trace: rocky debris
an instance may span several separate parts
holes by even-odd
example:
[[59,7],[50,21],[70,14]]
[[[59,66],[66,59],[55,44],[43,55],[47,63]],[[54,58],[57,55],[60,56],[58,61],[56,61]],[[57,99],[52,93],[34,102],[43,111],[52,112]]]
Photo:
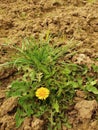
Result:
[[78,116],[79,120],[83,121],[88,120],[90,120],[92,118],[93,112],[95,112],[97,109],[98,105],[96,101],[94,100],[91,101],[83,100],[79,102],[75,105],[74,109],[75,107],[75,110],[79,111],[78,112]]
[[0,108],[0,116],[3,116],[7,114],[7,113],[12,111],[17,105],[17,98],[13,97],[12,97],[10,98],[9,98],[3,102],[3,103]]

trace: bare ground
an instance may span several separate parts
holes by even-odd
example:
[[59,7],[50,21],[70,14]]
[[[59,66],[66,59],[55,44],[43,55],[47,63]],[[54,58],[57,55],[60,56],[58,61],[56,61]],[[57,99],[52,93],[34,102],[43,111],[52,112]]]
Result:
[[[90,64],[94,63],[98,66],[98,61],[93,60],[98,58],[98,0],[94,3],[89,3],[85,0],[28,0],[0,0],[0,64],[6,62],[10,57],[10,55],[14,53],[12,49],[3,46],[3,43],[20,44],[23,38],[31,36],[38,38],[40,35],[44,37],[48,30],[52,35],[55,41],[59,44],[64,44],[70,40],[81,43],[79,47],[76,49],[77,53],[72,59],[72,61],[81,64],[81,62],[89,66]],[[96,118],[98,115],[98,104],[95,100],[89,101],[85,100],[85,94],[79,90],[76,94],[75,103],[76,104],[72,109],[68,111],[69,120],[73,127],[69,129],[63,126],[61,130],[98,130],[98,122]],[[17,105],[16,99],[5,99],[5,91],[9,85],[11,81],[17,77],[15,74],[16,70],[15,69],[11,70],[11,69],[0,68],[0,125],[0,130],[16,130],[14,118],[15,114],[14,109]],[[43,130],[43,124],[44,124],[42,120],[34,119],[33,117],[29,119],[27,117],[24,123],[18,130]],[[85,103],[87,107],[85,109]]]

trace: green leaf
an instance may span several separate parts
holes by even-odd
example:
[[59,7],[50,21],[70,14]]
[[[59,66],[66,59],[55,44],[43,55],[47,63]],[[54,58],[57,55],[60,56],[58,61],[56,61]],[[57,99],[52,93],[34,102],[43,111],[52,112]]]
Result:
[[98,94],[98,89],[95,87],[91,85],[87,85],[89,86],[86,86],[86,90],[95,94]]
[[63,73],[66,73],[64,74],[69,75],[71,72],[70,68],[66,67],[65,68]]
[[59,111],[59,104],[57,100],[53,103],[53,107],[58,114]]
[[19,126],[20,126],[24,120],[24,118],[26,115],[23,111],[22,109],[18,108],[15,116],[16,124],[17,129]]
[[17,81],[12,82],[10,89],[7,93],[7,95],[8,97],[13,96],[19,97],[23,95],[28,92],[28,91],[30,88],[30,83],[28,82],[21,81],[15,80]]
[[92,67],[95,73],[96,71],[98,74],[98,65],[92,65]]
[[90,82],[90,84],[93,85],[91,86],[96,85],[97,81],[95,80],[93,81]]
[[19,101],[18,101],[21,106],[27,114],[29,117],[32,113],[33,114],[32,106],[32,102],[29,101],[31,100],[29,96],[30,95],[26,95],[21,97],[20,97]]

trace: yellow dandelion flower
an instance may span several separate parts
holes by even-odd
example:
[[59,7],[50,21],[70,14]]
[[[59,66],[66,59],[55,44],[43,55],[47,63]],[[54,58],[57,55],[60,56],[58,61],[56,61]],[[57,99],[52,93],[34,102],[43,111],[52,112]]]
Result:
[[35,96],[39,98],[37,99],[44,100],[48,97],[50,92],[47,88],[43,87],[41,87],[37,89],[35,94],[37,95]]

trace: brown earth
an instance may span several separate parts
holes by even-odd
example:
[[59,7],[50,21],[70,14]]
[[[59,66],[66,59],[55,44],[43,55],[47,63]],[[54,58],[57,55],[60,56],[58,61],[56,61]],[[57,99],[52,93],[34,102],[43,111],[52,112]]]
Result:
[[[23,38],[33,36],[37,38],[40,36],[44,36],[49,30],[55,41],[59,44],[65,44],[67,41],[80,43],[77,49],[76,48],[77,53],[72,59],[72,61],[79,64],[83,63],[89,66],[94,62],[98,66],[98,61],[95,61],[96,58],[98,58],[98,0],[96,2],[92,3],[87,2],[87,0],[0,0],[0,64],[8,60],[14,52],[10,47],[5,47],[3,44],[5,43],[20,44]],[[96,119],[96,115],[98,118],[98,104],[95,100],[89,101],[85,100],[85,95],[82,91],[78,91],[75,100],[76,105],[68,112],[69,120],[73,127],[68,129],[63,126],[61,130],[98,130],[98,123]],[[14,117],[15,115],[13,111],[17,104],[15,99],[5,99],[5,90],[9,85],[11,81],[17,77],[15,74],[16,70],[7,68],[6,69],[1,67],[0,70],[0,130],[16,130],[15,125]],[[41,126],[44,124],[42,120],[31,118],[26,118],[24,124],[18,130],[38,130],[45,129]],[[85,103],[87,107],[85,109]]]

